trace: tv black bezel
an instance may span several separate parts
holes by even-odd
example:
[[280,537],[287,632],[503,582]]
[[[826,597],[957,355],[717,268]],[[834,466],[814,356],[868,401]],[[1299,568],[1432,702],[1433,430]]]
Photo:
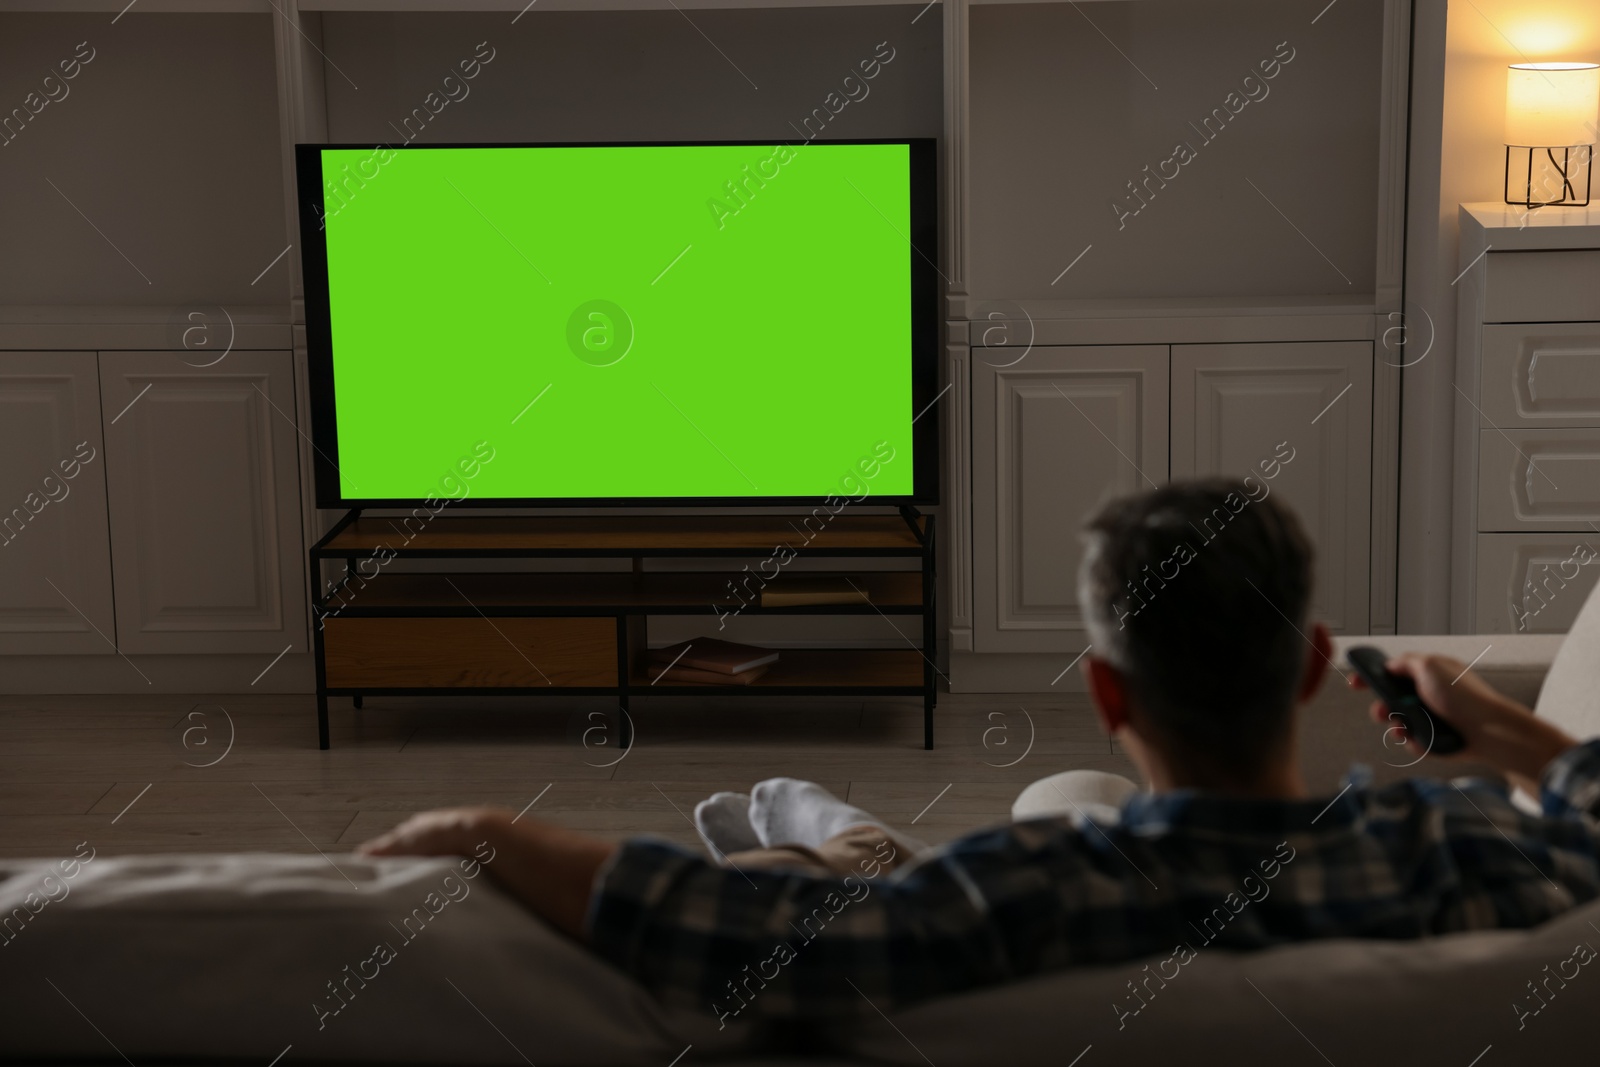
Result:
[[[325,229],[318,223],[324,213],[321,153],[325,150],[391,149],[395,152],[469,148],[510,148],[728,146],[770,147],[797,142],[783,138],[768,140],[537,142],[473,142],[428,144],[304,143],[295,145],[312,432],[315,503],[321,509],[417,507],[429,498],[346,497],[342,492],[338,464],[338,442]],[[939,503],[940,462],[937,401],[944,395],[939,386],[940,299],[938,257],[937,142],[935,138],[861,138],[810,142],[816,144],[906,144],[910,150],[910,186],[911,234],[907,252],[911,279],[911,357],[913,416],[912,450],[914,465],[912,493],[868,495],[857,503],[870,506],[931,505]],[[451,507],[497,508],[726,507],[818,506],[829,501],[830,495],[813,496],[636,497],[467,497],[452,501]]]

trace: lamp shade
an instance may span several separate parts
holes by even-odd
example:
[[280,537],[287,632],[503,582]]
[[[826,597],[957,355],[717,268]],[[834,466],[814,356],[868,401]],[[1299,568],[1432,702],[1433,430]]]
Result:
[[1598,139],[1597,126],[1600,122],[1600,63],[1553,62],[1513,64],[1508,68],[1505,138],[1509,146],[1558,147],[1594,144]]

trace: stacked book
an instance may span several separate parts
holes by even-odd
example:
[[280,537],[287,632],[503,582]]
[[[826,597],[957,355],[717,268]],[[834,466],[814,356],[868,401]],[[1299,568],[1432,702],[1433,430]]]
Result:
[[760,678],[779,657],[778,651],[704,637],[669,646],[650,650],[648,657],[648,671],[653,682],[662,678],[684,684],[748,685]]
[[764,608],[870,603],[864,591],[846,576],[792,574],[784,576],[774,587],[763,588],[760,597],[760,605]]

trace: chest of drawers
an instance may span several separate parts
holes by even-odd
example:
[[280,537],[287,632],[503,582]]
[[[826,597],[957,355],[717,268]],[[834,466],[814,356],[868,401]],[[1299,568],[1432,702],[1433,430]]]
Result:
[[1463,205],[1455,440],[1457,449],[1452,628],[1458,631],[1564,633],[1600,575],[1600,210],[1549,208],[1529,213],[1497,204]]

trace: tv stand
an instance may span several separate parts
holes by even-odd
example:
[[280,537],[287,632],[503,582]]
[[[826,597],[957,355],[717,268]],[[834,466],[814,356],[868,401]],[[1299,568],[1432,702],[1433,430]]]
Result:
[[920,522],[921,512],[912,505],[899,505],[897,510],[912,532],[912,535],[920,541],[924,536]]
[[[308,552],[313,580],[320,588],[324,561],[344,561],[344,578],[313,598],[319,745],[329,749],[328,698],[349,695],[359,709],[367,695],[610,695],[619,703],[621,747],[632,744],[632,702],[647,695],[739,696],[753,702],[776,695],[903,695],[923,698],[924,748],[933,748],[933,712],[937,702],[935,517],[901,506],[899,515],[817,511],[809,515],[529,517],[449,514],[420,519],[347,513]],[[709,685],[650,678],[646,661],[650,618],[659,615],[705,615],[710,637],[729,615],[753,618],[777,615],[879,615],[890,628],[896,615],[921,616],[921,646],[896,630],[882,648],[783,648],[778,663],[751,685]],[[779,552],[786,546],[795,558],[848,558],[854,561],[845,577],[861,591],[864,602],[762,608],[760,589],[780,590],[794,572]],[[632,569],[597,572],[427,572],[388,566],[392,560],[611,558],[632,560]],[[645,560],[671,557],[724,562],[723,568],[701,571],[648,571]],[[862,568],[862,560],[917,559],[916,570]],[[734,560],[761,562],[731,570]]]

